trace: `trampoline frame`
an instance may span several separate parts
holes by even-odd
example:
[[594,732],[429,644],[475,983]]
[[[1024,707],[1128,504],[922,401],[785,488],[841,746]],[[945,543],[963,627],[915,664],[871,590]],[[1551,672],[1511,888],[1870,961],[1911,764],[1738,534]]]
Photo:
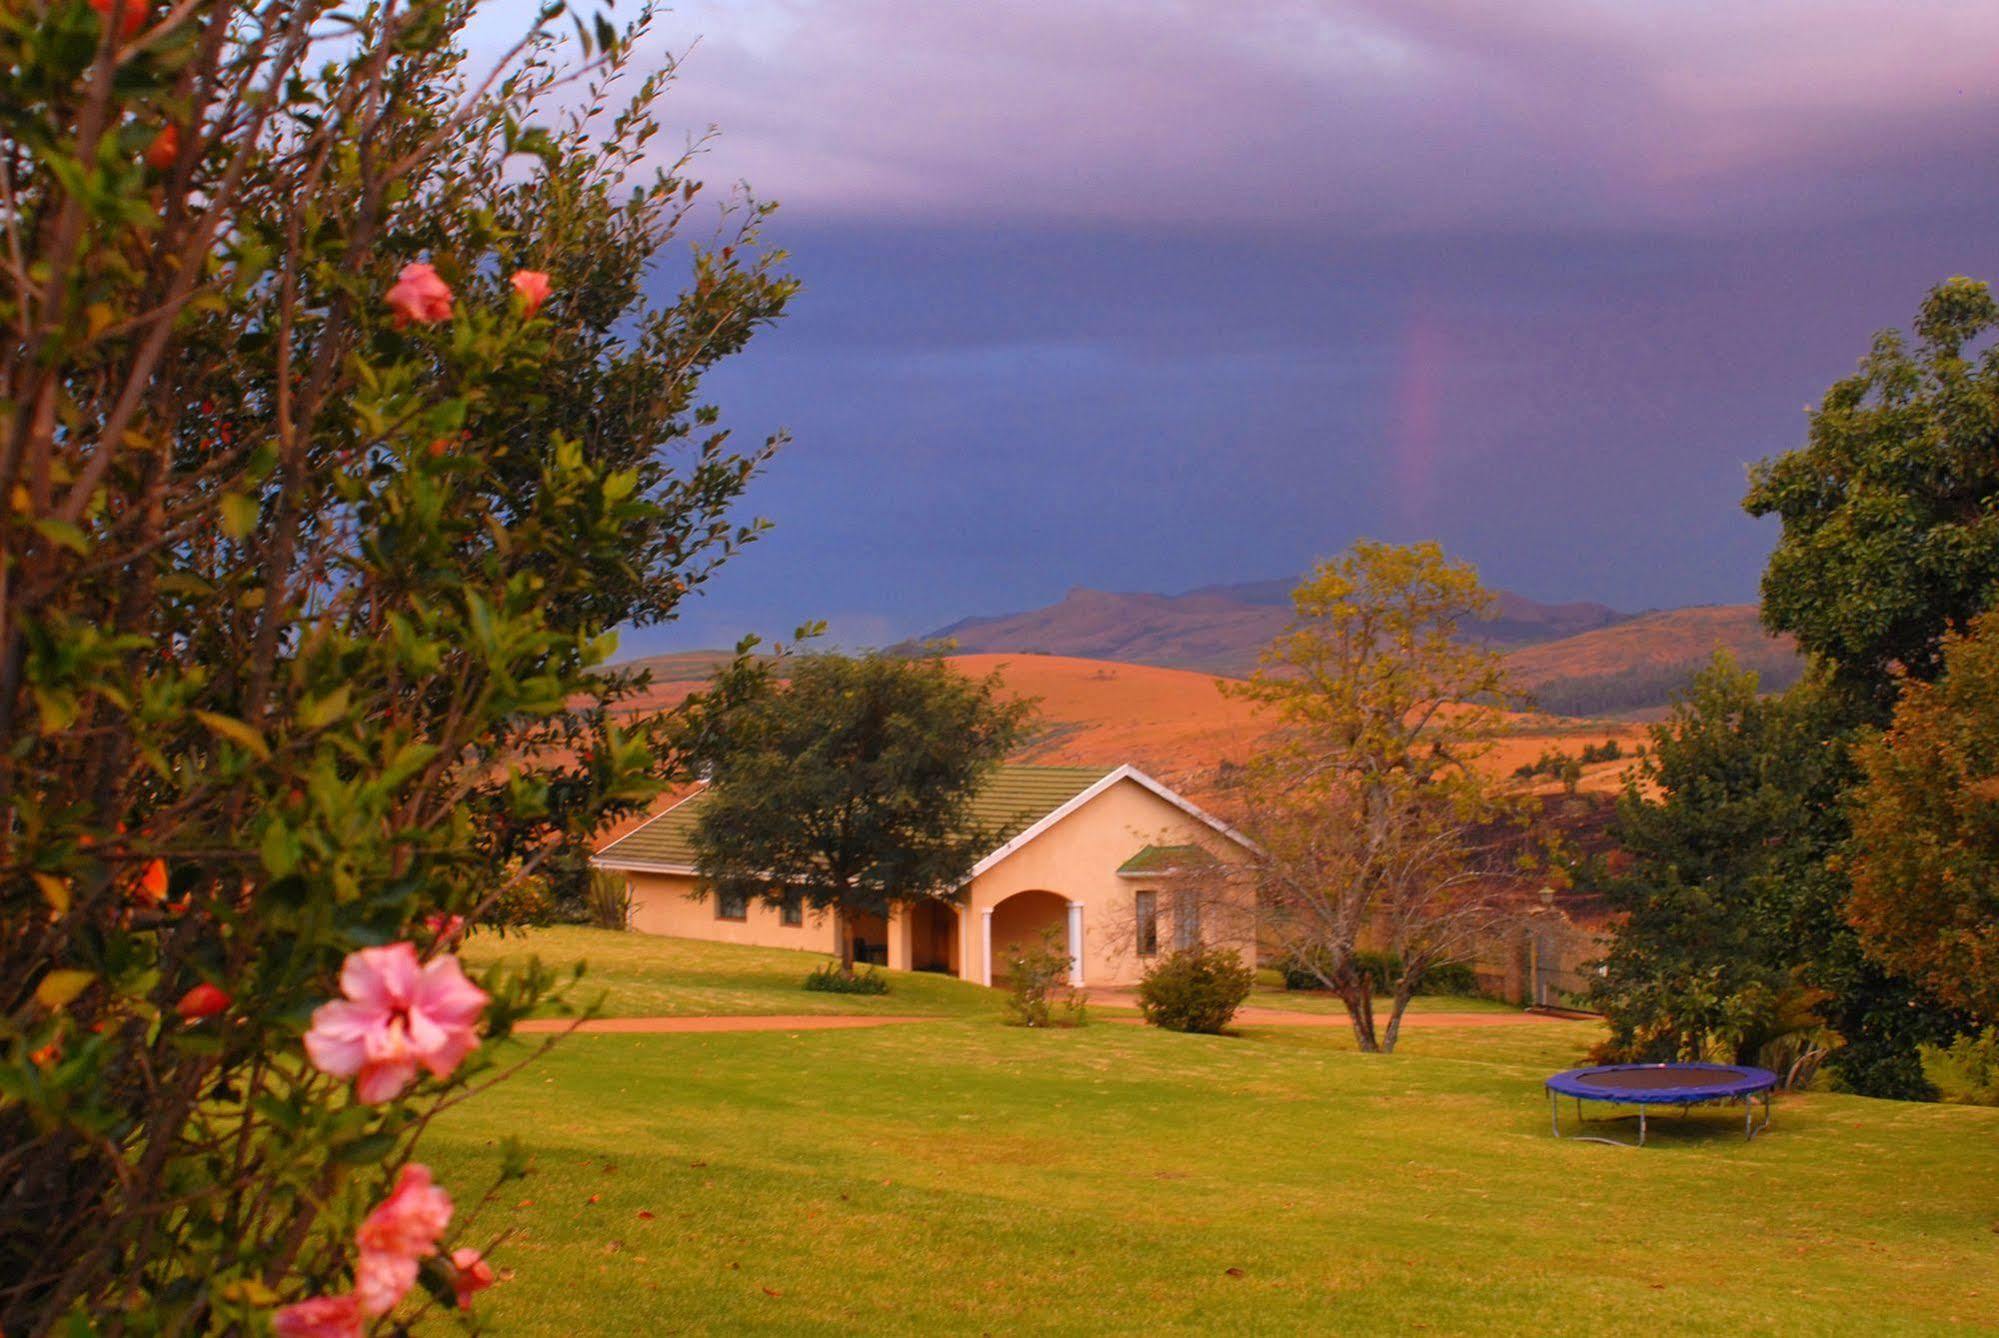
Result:
[[[1682,1115],[1694,1106],[1740,1101],[1744,1107],[1745,1142],[1769,1128],[1772,1096],[1779,1079],[1770,1071],[1754,1067],[1700,1063],[1603,1065],[1564,1071],[1545,1081],[1551,1104],[1551,1125],[1554,1137],[1625,1147],[1644,1147],[1648,1131],[1648,1106],[1667,1105],[1679,1107]],[[1632,1105],[1638,1108],[1638,1139],[1635,1143],[1600,1135],[1562,1133],[1559,1102],[1566,1095],[1576,1102],[1578,1131],[1585,1125],[1584,1100],[1612,1106]],[[1690,1075],[1721,1072],[1743,1076],[1735,1082],[1642,1090],[1626,1089],[1612,1096],[1615,1089],[1587,1090],[1579,1080],[1585,1077],[1639,1070],[1672,1070]],[[1755,1100],[1760,1094],[1763,1106],[1761,1123],[1755,1121]]]

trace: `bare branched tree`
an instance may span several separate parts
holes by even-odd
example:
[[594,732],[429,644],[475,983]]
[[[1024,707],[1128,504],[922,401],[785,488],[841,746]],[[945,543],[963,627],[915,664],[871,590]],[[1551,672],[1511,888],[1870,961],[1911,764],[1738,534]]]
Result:
[[[1396,547],[1364,541],[1318,569],[1295,593],[1296,621],[1265,652],[1258,672],[1240,692],[1273,708],[1282,726],[1274,742],[1242,772],[1242,819],[1267,853],[1256,866],[1256,908],[1262,942],[1342,998],[1363,1051],[1392,1050],[1406,1006],[1430,968],[1466,957],[1510,915],[1515,893],[1504,874],[1518,857],[1526,799],[1494,784],[1474,765],[1485,750],[1510,693],[1499,655],[1458,635],[1491,601],[1470,567],[1448,561],[1436,544]],[[1370,946],[1389,949],[1400,964],[1378,980],[1360,953]],[[1372,1000],[1378,989],[1392,999],[1386,1030],[1376,1030]]]

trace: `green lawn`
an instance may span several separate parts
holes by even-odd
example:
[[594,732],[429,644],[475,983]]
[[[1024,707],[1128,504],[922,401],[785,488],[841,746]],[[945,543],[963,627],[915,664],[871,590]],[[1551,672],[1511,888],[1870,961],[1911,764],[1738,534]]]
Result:
[[[603,995],[602,1017],[816,1014],[876,1014],[942,1016],[996,1016],[999,1005],[994,993],[949,977],[924,973],[894,974],[895,988],[889,996],[846,996],[806,992],[799,986],[807,973],[832,959],[827,955],[570,927],[554,927],[501,938],[488,932],[472,936],[461,951],[469,966],[482,966],[534,955],[559,968],[584,960],[589,968],[574,997],[579,1003]],[[1344,1007],[1334,995],[1258,986],[1248,1003],[1253,1006],[1343,1016]],[[1488,1000],[1426,995],[1411,1000],[1410,1012],[1516,1011],[1509,1005]],[[1387,1000],[1376,1005],[1385,1022]]]
[[804,991],[801,983],[811,970],[832,960],[831,956],[573,927],[555,927],[502,938],[486,932],[470,937],[461,952],[469,967],[538,956],[544,963],[563,968],[585,960],[587,973],[572,995],[578,1004],[603,996],[602,1017],[658,1016],[824,1014],[959,1016],[997,1016],[998,1000],[992,992],[946,976],[923,973],[896,973],[894,993],[883,996],[838,995]]
[[[480,1219],[480,1230],[515,1229],[496,1260],[514,1275],[481,1299],[501,1334],[1274,1332],[1921,1333],[1999,1328],[1999,1111],[1899,1104],[1820,1094],[1781,1100],[1771,1133],[1745,1145],[1737,1118],[1697,1115],[1640,1151],[1550,1139],[1540,1079],[1577,1058],[1594,1033],[1582,1023],[1413,1032],[1395,1056],[1359,1056],[1342,1029],[1250,1028],[1239,1038],[1184,1037],[1116,1023],[1044,1033],[1005,1028],[980,1010],[870,1031],[571,1037],[542,1062],[438,1122],[423,1153],[468,1204],[490,1173],[499,1136],[522,1136],[535,1162]],[[703,994],[756,1010],[761,969],[640,939],[620,968],[640,990],[648,951],[707,966]],[[679,985],[659,984],[661,1000],[691,1012]],[[888,1009],[915,1012],[918,998],[889,995]]]

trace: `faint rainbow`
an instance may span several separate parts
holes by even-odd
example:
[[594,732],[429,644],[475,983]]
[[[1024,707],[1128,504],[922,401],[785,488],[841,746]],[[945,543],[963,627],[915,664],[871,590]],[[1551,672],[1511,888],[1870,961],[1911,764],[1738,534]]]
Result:
[[1390,454],[1388,473],[1393,505],[1398,519],[1405,525],[1419,525],[1428,515],[1437,495],[1445,363],[1449,355],[1446,323],[1427,296],[1419,293],[1408,301],[1397,337],[1388,437]]

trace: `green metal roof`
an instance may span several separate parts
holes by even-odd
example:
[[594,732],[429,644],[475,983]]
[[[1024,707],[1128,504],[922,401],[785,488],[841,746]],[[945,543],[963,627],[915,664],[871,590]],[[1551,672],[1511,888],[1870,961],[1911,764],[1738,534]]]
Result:
[[[972,802],[972,816],[979,825],[999,830],[999,846],[1084,792],[1115,769],[1103,767],[1008,765],[1002,765]],[[602,847],[596,855],[625,863],[693,868],[695,855],[690,838],[701,811],[705,790],[699,791],[624,836]]]
[[1215,855],[1199,845],[1181,844],[1177,845],[1147,845],[1120,866],[1116,873],[1123,875],[1160,875],[1215,863]]

